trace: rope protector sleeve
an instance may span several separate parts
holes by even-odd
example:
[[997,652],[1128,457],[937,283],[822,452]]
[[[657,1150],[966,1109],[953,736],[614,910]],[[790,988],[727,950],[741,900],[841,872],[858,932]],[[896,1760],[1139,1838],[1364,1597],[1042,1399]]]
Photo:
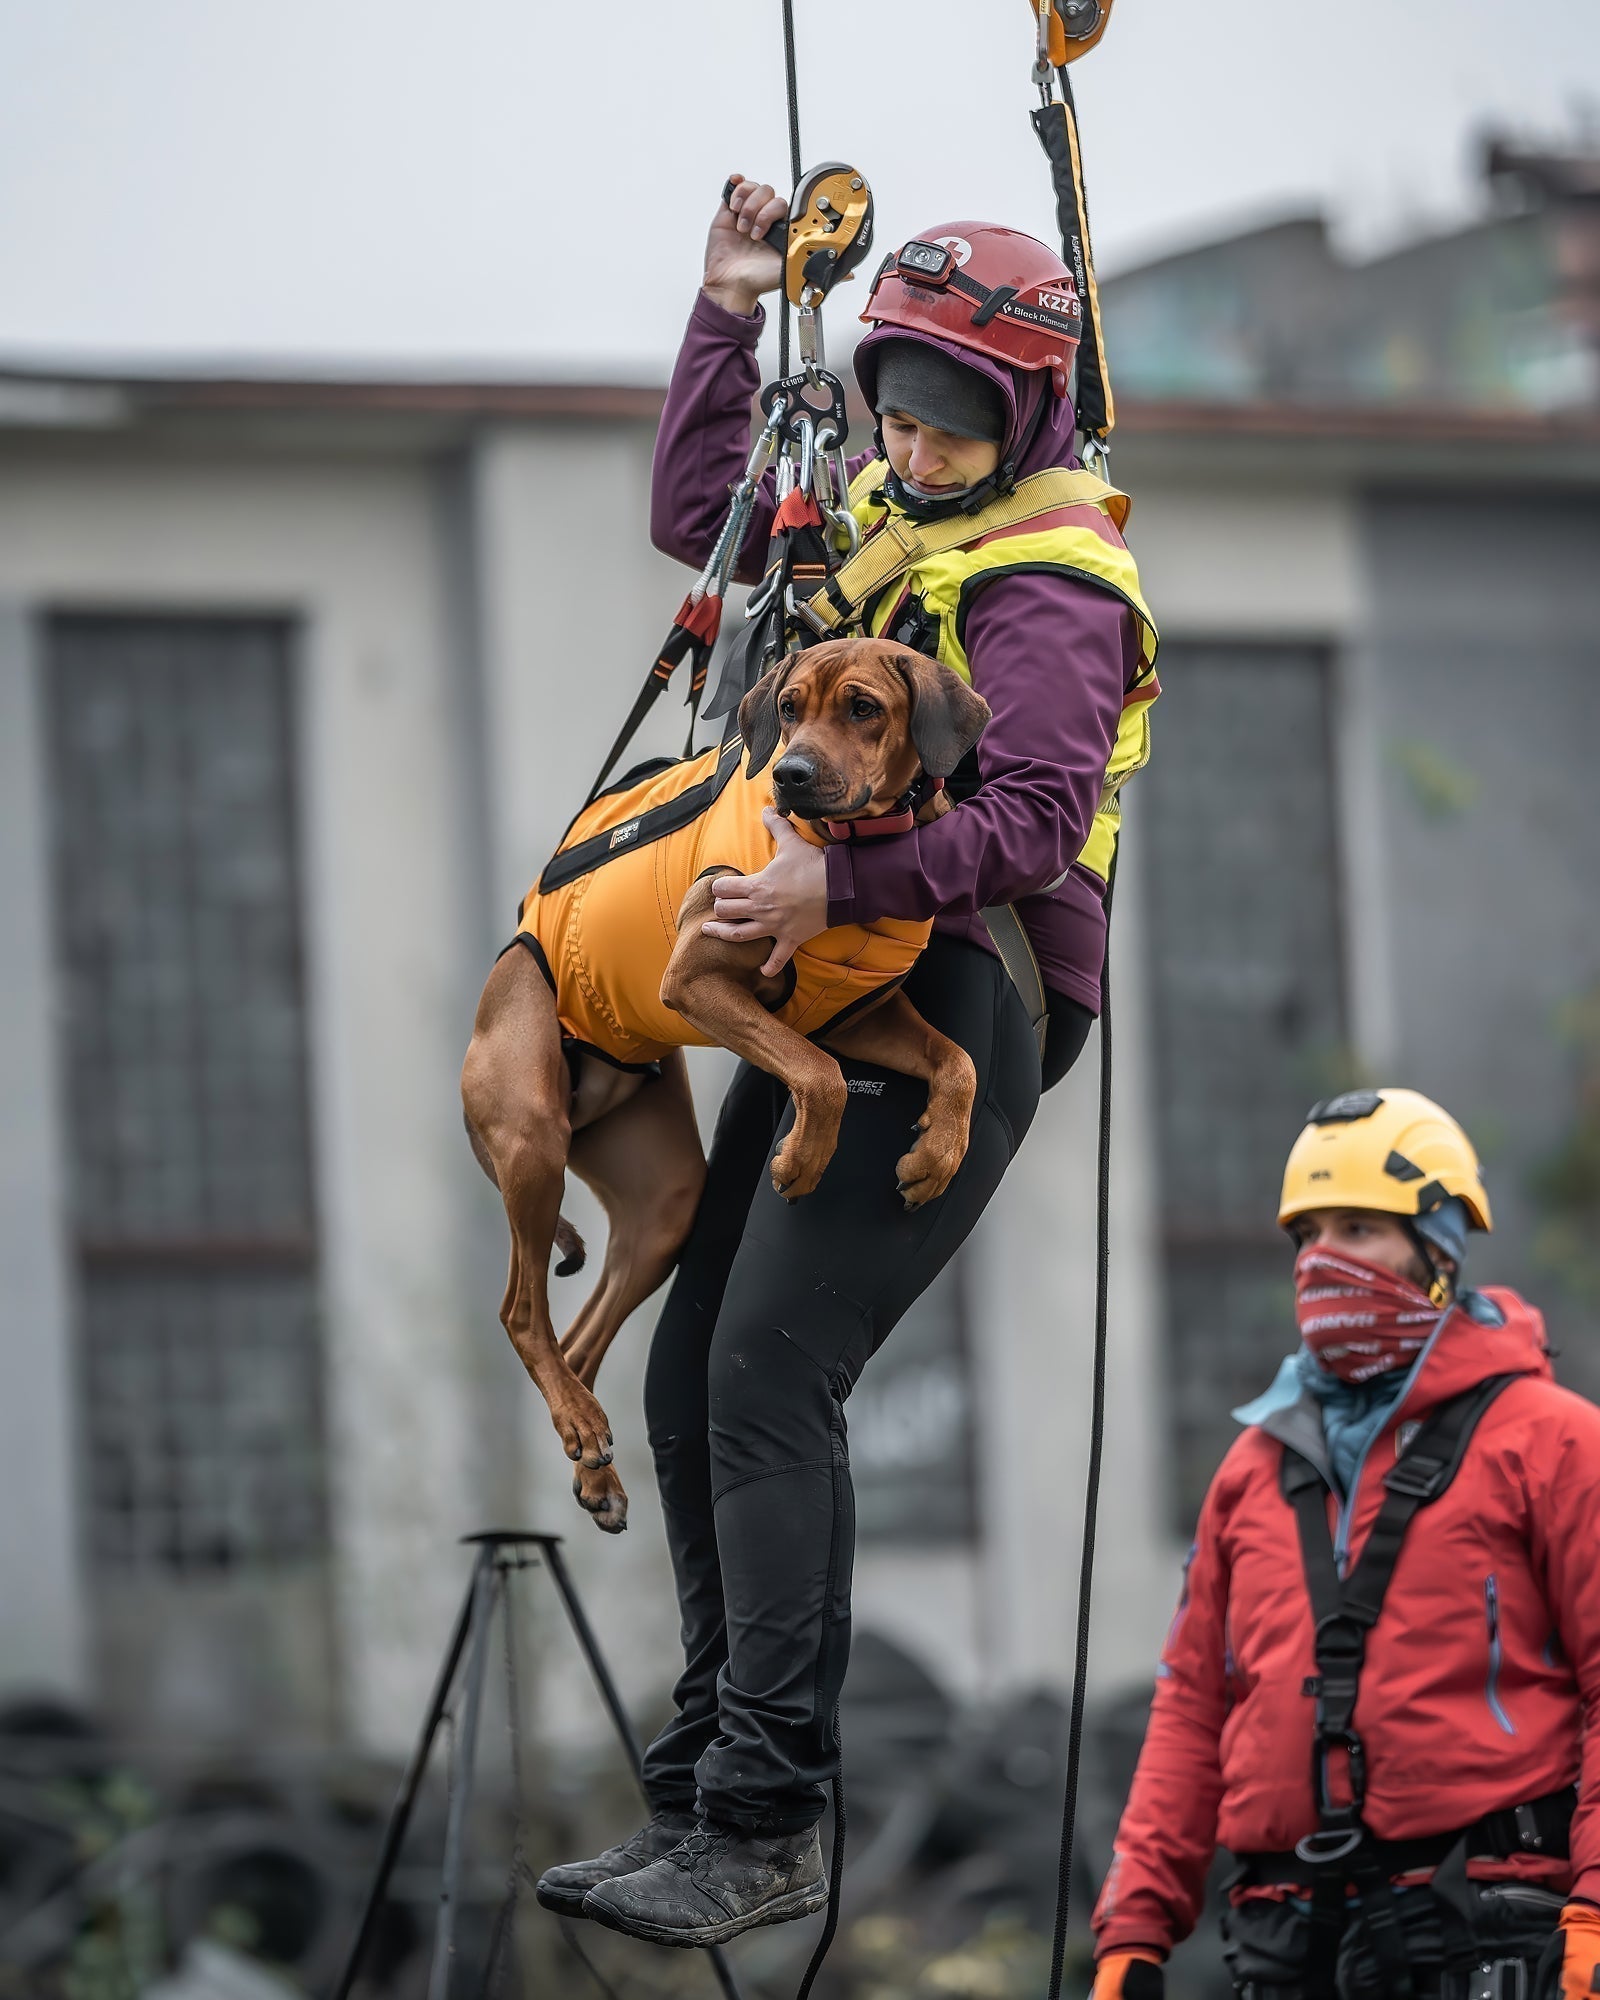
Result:
[[1080,430],[1104,443],[1114,426],[1115,415],[1098,292],[1094,274],[1074,99],[1067,71],[1058,72],[1063,96],[1030,113],[1033,125],[1050,165],[1064,258],[1075,279],[1084,316],[1084,335],[1077,352],[1077,414]]

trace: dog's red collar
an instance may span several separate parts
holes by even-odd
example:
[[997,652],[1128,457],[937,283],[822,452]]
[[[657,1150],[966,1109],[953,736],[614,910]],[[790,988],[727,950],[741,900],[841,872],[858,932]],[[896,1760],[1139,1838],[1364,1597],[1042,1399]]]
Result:
[[896,835],[909,831],[914,827],[917,813],[928,799],[944,789],[944,777],[930,778],[923,774],[897,804],[896,810],[889,814],[853,820],[824,820],[819,823],[829,844],[841,844],[868,838]]

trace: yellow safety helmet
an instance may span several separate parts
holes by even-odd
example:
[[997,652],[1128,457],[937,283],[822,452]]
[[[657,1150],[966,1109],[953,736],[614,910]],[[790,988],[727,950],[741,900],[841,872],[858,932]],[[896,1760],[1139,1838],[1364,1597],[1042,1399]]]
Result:
[[1477,1153],[1460,1125],[1436,1103],[1411,1089],[1387,1088],[1346,1092],[1313,1106],[1286,1163],[1278,1219],[1281,1227],[1310,1210],[1331,1207],[1363,1208],[1413,1218],[1426,1215],[1452,1196],[1459,1198],[1474,1229],[1492,1231],[1492,1217]]

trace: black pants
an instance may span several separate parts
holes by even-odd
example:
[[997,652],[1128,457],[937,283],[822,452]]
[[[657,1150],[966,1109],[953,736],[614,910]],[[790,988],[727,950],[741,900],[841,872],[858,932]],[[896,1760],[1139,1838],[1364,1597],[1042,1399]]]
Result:
[[[978,947],[936,936],[908,979],[907,992],[927,1020],[970,1052],[979,1076],[969,1151],[946,1195],[912,1215],[901,1206],[893,1174],[927,1098],[921,1082],[846,1060],[849,1097],[838,1150],[815,1193],[791,1206],[772,1191],[767,1166],[793,1115],[786,1089],[767,1074],[742,1065],[720,1112],[702,1204],[651,1346],[644,1398],[681,1613],[685,1667],[674,1694],[676,1713],[645,1754],[645,1785],[656,1808],[702,1806],[714,1819],[768,1831],[803,1830],[820,1818],[837,1754],[832,1717],[847,1665],[854,1524],[844,1405],[867,1360],[967,1237],[1000,1181],[1037,1109],[1041,1067],[1024,1009],[998,960]],[[1090,1017],[1062,1023],[1081,1049]]]

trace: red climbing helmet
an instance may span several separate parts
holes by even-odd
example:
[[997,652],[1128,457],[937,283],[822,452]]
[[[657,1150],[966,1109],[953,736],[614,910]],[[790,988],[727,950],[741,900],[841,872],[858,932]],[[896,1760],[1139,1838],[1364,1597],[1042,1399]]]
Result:
[[1051,370],[1056,395],[1066,395],[1072,362],[1082,329],[1082,308],[1077,285],[1058,254],[1029,235],[1001,226],[972,220],[932,226],[885,259],[876,275],[862,320],[928,334],[1010,366],[1030,371]]

